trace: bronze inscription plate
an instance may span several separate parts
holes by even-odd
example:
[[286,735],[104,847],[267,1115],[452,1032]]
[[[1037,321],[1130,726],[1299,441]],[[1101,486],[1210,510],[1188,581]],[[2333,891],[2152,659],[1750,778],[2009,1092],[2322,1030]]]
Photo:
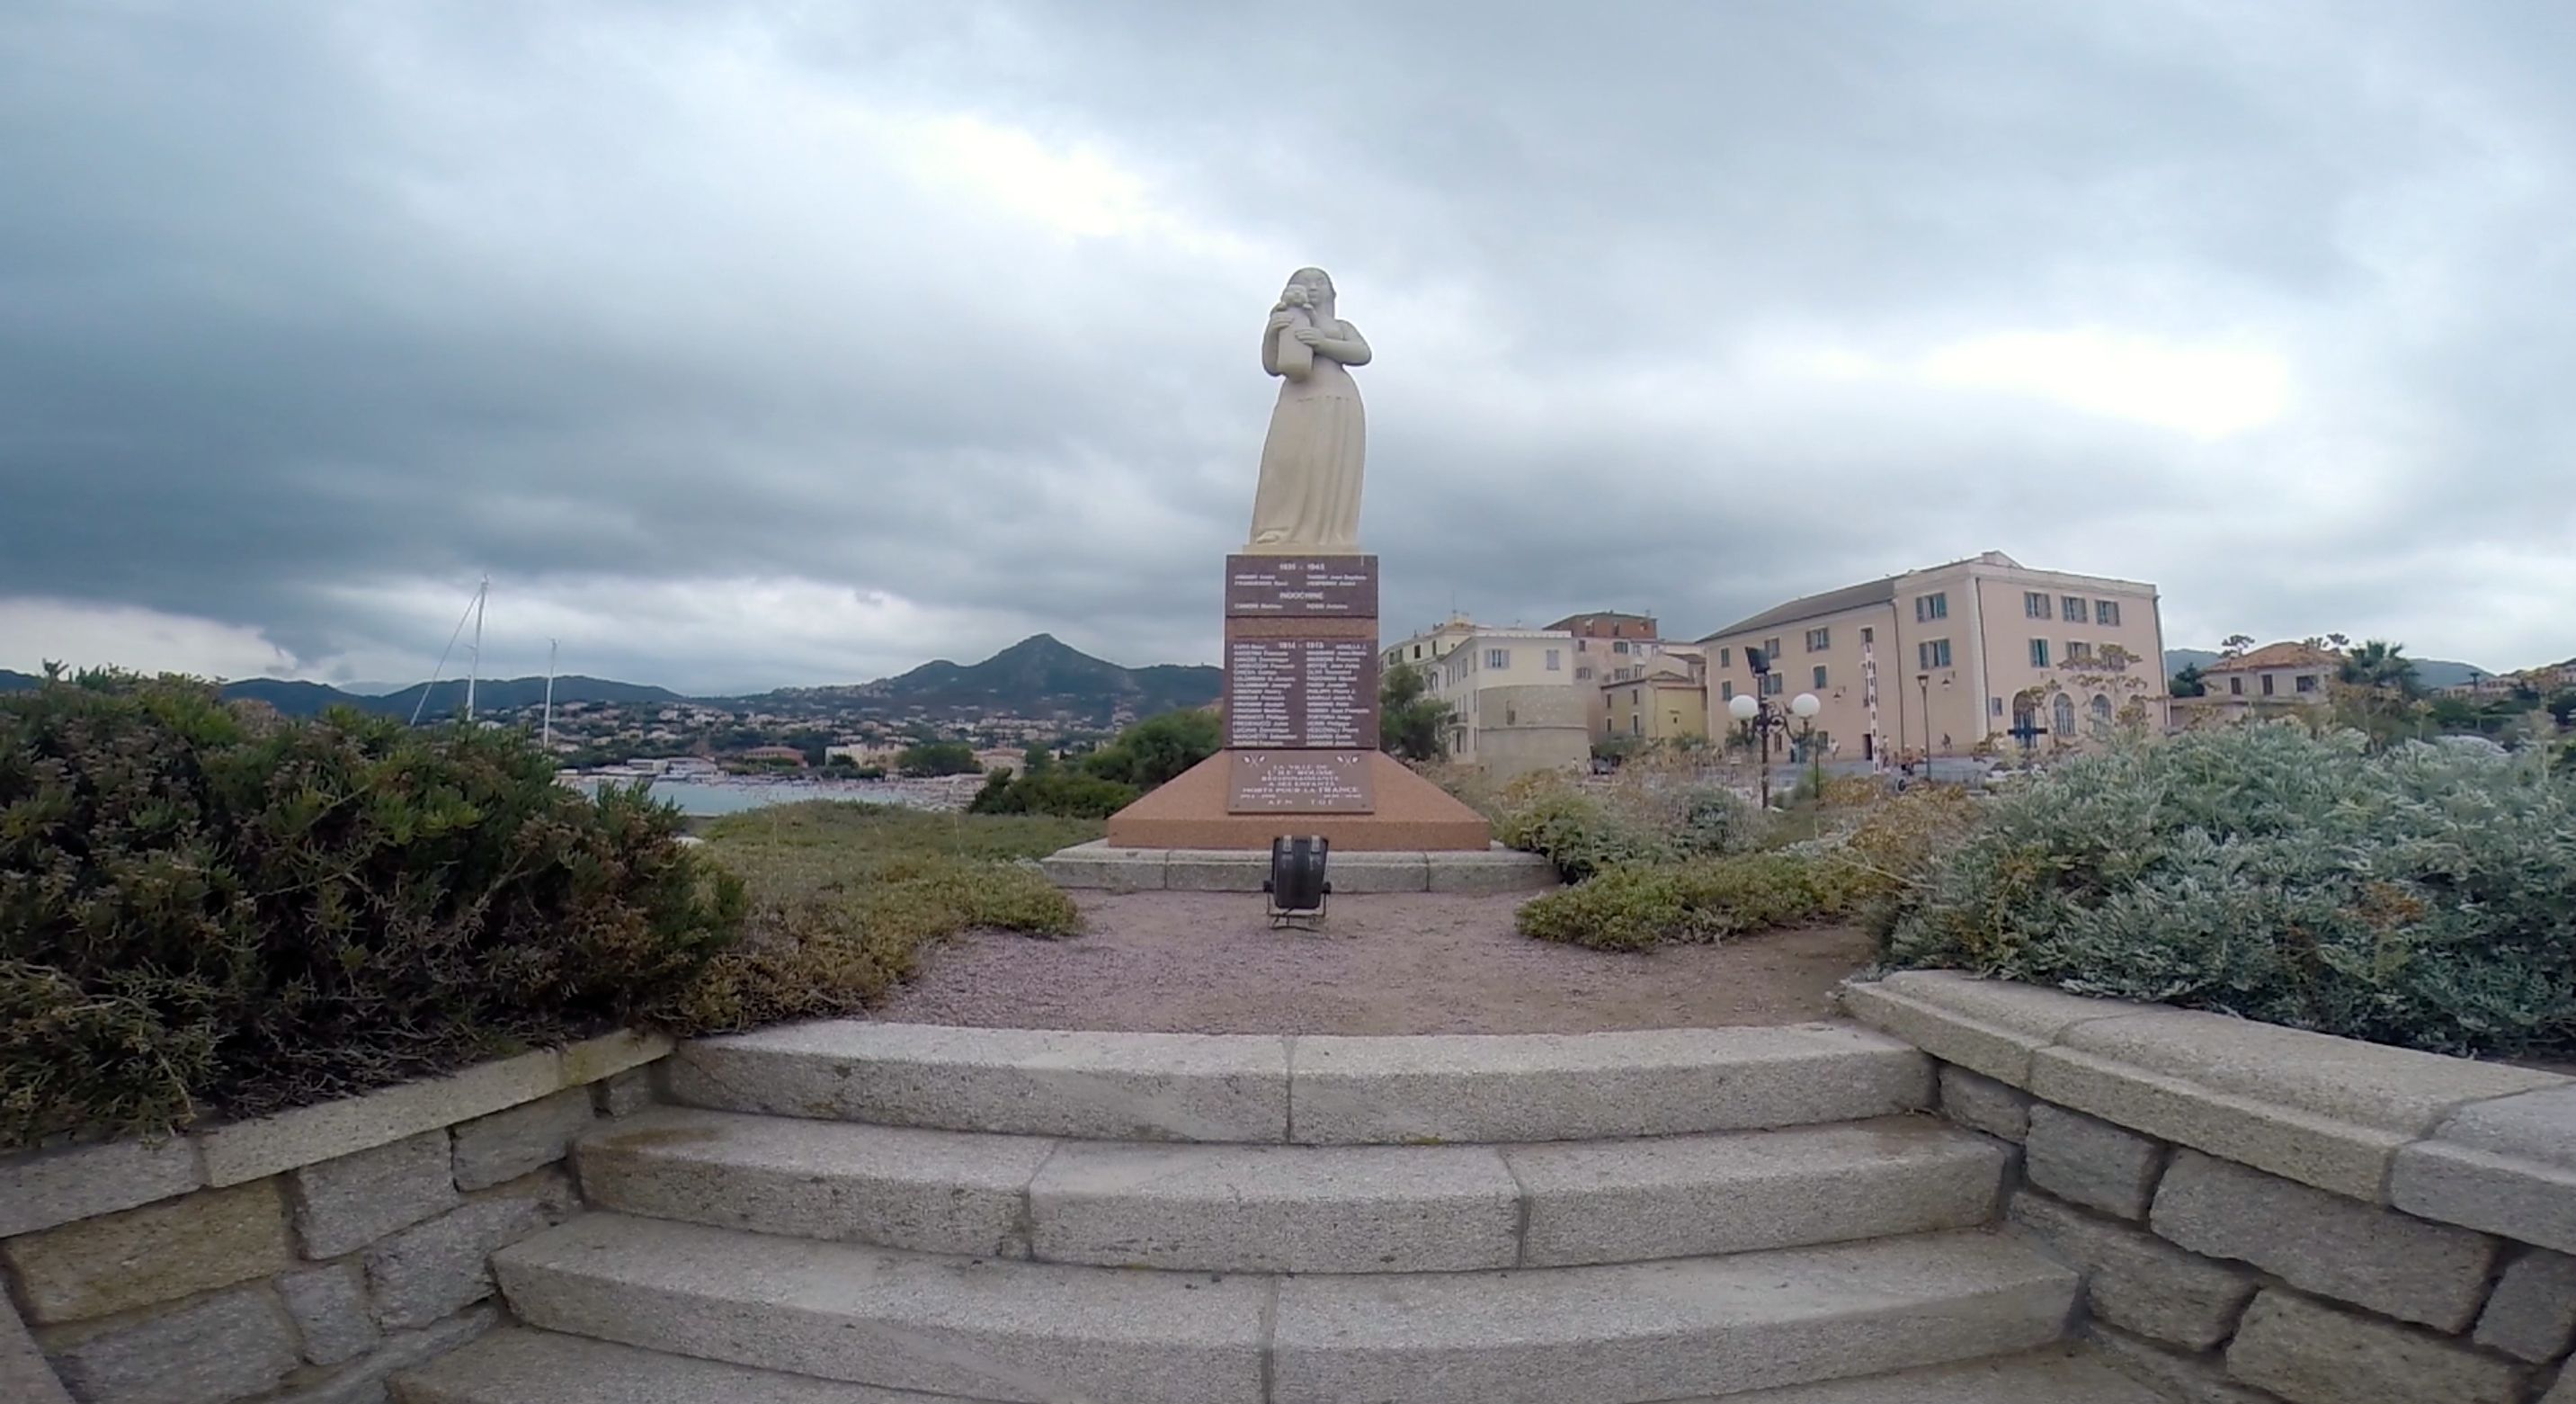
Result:
[[1229,752],[1228,810],[1232,813],[1367,813],[1373,810],[1372,751],[1363,751],[1285,751],[1241,750]]
[[1278,617],[1319,616],[1375,618],[1378,612],[1377,559],[1369,555],[1307,556],[1229,555],[1226,560],[1225,604],[1227,617]]
[[1375,749],[1378,745],[1378,664],[1374,644],[1370,640],[1286,637],[1237,639],[1228,644],[1225,711],[1228,747]]

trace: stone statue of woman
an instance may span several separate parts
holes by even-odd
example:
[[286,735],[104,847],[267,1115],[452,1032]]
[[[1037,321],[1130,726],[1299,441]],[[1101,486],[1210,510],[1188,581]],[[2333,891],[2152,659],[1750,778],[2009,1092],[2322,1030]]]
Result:
[[1322,269],[1304,268],[1293,274],[1267,322],[1262,341],[1262,367],[1284,380],[1263,447],[1248,549],[1253,552],[1355,551],[1364,465],[1365,416],[1357,386],[1345,368],[1369,363],[1372,351],[1354,326],[1335,318],[1334,287]]

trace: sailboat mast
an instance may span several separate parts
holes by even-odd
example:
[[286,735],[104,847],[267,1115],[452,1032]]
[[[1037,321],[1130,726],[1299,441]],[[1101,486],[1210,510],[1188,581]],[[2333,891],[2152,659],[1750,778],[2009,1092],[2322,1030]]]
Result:
[[480,581],[474,607],[474,634],[465,704],[465,720],[470,724],[473,717],[483,633],[485,605],[488,599],[489,575]]
[[541,743],[547,754],[551,756],[551,709],[557,663],[558,640],[549,639],[549,665],[542,712]]

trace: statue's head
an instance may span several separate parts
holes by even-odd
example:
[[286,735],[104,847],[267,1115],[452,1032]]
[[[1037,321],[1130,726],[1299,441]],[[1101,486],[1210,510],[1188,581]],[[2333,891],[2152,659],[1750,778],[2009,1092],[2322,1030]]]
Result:
[[1321,268],[1307,267],[1294,272],[1288,281],[1288,291],[1302,293],[1302,301],[1290,302],[1283,292],[1283,305],[1303,305],[1328,313],[1334,302],[1334,288],[1329,276]]

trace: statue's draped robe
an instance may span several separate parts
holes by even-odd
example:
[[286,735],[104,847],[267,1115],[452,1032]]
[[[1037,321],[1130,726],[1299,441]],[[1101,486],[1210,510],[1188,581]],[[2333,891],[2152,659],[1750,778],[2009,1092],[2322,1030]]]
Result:
[[[1284,378],[1264,444],[1249,541],[1255,547],[1303,547],[1348,550],[1356,548],[1364,464],[1364,409],[1355,381],[1341,363],[1316,353],[1304,379]],[[1325,330],[1335,339],[1356,339],[1346,323],[1335,321]],[[1281,328],[1272,336],[1292,337],[1294,328]]]

